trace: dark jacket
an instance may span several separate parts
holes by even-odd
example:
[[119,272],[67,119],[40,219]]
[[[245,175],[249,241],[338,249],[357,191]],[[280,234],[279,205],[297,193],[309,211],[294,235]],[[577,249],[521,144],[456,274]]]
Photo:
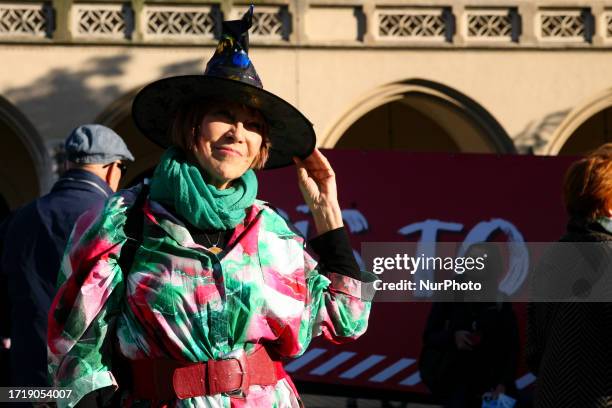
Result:
[[[535,408],[612,407],[612,303],[587,301],[583,302],[563,302],[529,303],[528,308],[528,318],[526,355],[529,368],[538,376],[536,385]],[[532,293],[548,295],[557,299],[572,296],[587,296],[591,291],[609,290],[609,280],[612,273],[610,259],[612,247],[612,235],[597,224],[573,219],[569,224],[567,234],[560,240],[562,244],[556,245],[544,255],[536,270],[532,284]],[[591,244],[568,245],[575,242]]]
[[113,192],[104,181],[92,173],[77,169],[67,171],[53,187],[50,193],[22,207],[7,220],[0,228],[0,237],[2,252],[0,256],[0,272],[7,281],[8,296],[11,312],[11,325],[10,336],[12,340],[11,357],[11,385],[30,386],[47,386],[47,369],[46,344],[47,314],[56,291],[56,281],[61,259],[68,239],[78,217],[91,208],[101,205]]
[[[440,302],[433,303],[423,337],[424,349],[443,351],[445,361],[437,362],[443,369],[438,372],[432,392],[443,399],[455,393],[470,394],[478,401],[483,393],[500,384],[504,385],[509,393],[513,392],[519,352],[519,341],[517,320],[511,304],[506,302],[494,303],[467,303]],[[471,352],[457,349],[454,338],[455,332],[463,330],[474,333],[480,340]]]

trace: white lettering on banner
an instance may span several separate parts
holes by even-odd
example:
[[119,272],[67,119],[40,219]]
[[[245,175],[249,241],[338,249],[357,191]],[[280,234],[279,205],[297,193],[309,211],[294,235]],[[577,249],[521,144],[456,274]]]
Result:
[[[488,221],[479,222],[468,232],[456,256],[463,256],[471,244],[487,241],[493,233],[499,230],[509,238],[507,243],[509,259],[508,271],[499,285],[499,290],[506,295],[512,295],[519,289],[527,277],[529,265],[529,254],[523,236],[515,225],[508,221],[500,218],[494,218]],[[420,232],[420,237],[417,243],[416,253],[424,257],[435,257],[438,232],[462,232],[465,226],[461,223],[429,219],[406,225],[398,230],[399,235],[406,236]],[[364,214],[356,209],[342,209],[342,216],[350,234],[361,234],[367,232],[370,224]],[[420,281],[433,283],[435,270],[428,264],[421,264],[413,259],[413,272]],[[416,287],[413,296],[418,297],[431,297],[433,293],[429,286]],[[308,236],[310,220],[300,220],[293,223],[304,236]],[[365,265],[358,251],[352,249],[360,269],[365,270]],[[296,206],[296,211],[301,214],[309,215],[310,211],[306,204]],[[287,213],[279,208],[279,211],[284,218],[288,219]]]
[[[459,232],[463,231],[463,224],[450,222],[445,222],[431,219],[407,225],[399,229],[398,233],[404,236],[410,235],[417,232],[421,232],[421,236],[418,242],[416,253],[421,254],[425,257],[435,257],[436,253],[436,244],[438,231]],[[415,272],[415,276],[422,281],[434,281],[434,270],[431,268],[420,268]],[[414,297],[432,297],[433,291],[419,287],[414,293]]]
[[512,223],[506,220],[498,218],[494,218],[489,221],[484,221],[479,223],[473,227],[464,240],[459,251],[458,256],[463,256],[471,244],[479,242],[486,242],[493,233],[498,230],[502,231],[508,238],[507,246],[509,263],[507,273],[500,283],[498,288],[503,293],[509,296],[513,294],[520,288],[527,276],[529,265],[529,253],[524,241],[523,235],[520,232]]
[[294,223],[294,225],[300,232],[304,237],[307,237],[308,235],[309,221],[305,220],[301,220]]
[[360,254],[357,250],[353,249],[353,253],[359,267],[362,271],[366,269],[365,265]]
[[[308,237],[309,224],[309,220],[299,220],[301,221],[296,221],[294,224],[297,229],[301,232],[304,237]],[[307,215],[310,214],[310,210],[306,204],[304,204],[296,206],[296,211],[299,213]]]
[[[365,216],[357,209],[341,209],[342,218],[349,232],[353,234],[359,234],[367,232],[369,228],[368,222]],[[309,220],[302,220],[295,223],[296,226],[305,236],[308,231]],[[304,204],[296,206],[296,212],[307,215],[310,214],[310,210],[307,205]],[[279,212],[287,219],[285,211],[279,209]]]
[[363,214],[359,210],[353,209],[342,209],[341,211],[342,217],[345,223],[348,227],[349,232],[356,234],[360,234],[368,231],[369,227],[367,220]]

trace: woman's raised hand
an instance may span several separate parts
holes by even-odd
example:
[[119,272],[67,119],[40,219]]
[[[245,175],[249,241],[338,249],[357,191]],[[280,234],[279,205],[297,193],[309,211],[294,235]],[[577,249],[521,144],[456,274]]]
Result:
[[316,147],[314,151],[310,156],[303,160],[293,157],[297,168],[298,182],[305,201],[312,213],[318,235],[343,226],[342,216],[337,197],[337,191],[335,174],[328,160]]

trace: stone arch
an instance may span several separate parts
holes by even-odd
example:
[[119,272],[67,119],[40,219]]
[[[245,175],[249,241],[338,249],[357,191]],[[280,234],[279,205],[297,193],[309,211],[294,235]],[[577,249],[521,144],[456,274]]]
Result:
[[111,128],[117,132],[125,141],[135,158],[135,162],[128,167],[128,171],[126,175],[122,180],[121,187],[127,186],[131,185],[134,180],[139,178],[158,162],[163,150],[158,146],[147,139],[136,127],[131,116],[131,110],[132,102],[135,96],[141,88],[138,87],[124,94],[113,102],[96,117],[96,122]]
[[516,153],[516,149],[512,140],[503,128],[489,112],[475,101],[457,90],[436,82],[422,79],[412,79],[384,85],[373,90],[354,103],[335,123],[322,141],[321,146],[330,148],[338,145],[341,139],[353,125],[370,113],[389,105],[404,105],[421,117],[430,121],[431,125],[439,129],[441,133],[447,134],[449,146],[455,145],[458,152]]
[[50,188],[54,180],[54,166],[48,150],[35,128],[23,113],[4,97],[0,96],[0,137],[2,141],[3,148],[0,152],[0,194],[10,209],[14,209],[39,196]]
[[[607,111],[612,115],[612,88],[609,88],[581,102],[578,106],[571,110],[559,125],[551,136],[550,140],[543,153],[550,155],[557,155],[563,152],[564,148],[568,148],[568,143],[577,141],[574,139],[585,126],[595,117]],[[564,152],[567,154],[577,154],[588,150],[605,141],[605,140],[600,141],[594,140],[587,140],[582,143],[585,147],[580,151],[576,151]]]

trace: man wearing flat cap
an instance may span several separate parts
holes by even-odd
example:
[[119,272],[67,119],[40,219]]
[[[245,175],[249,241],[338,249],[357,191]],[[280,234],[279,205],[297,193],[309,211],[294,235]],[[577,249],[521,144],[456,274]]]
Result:
[[10,303],[11,338],[10,343],[10,380],[12,386],[48,386],[46,338],[47,326],[47,314],[56,291],[56,280],[65,246],[77,219],[85,212],[102,204],[117,189],[127,161],[135,161],[122,138],[109,128],[95,124],[81,125],[73,130],[65,142],[66,161],[65,172],[53,187],[50,193],[22,207],[0,226],[0,241],[3,245],[0,255],[0,274],[8,283],[2,290],[7,290]]

